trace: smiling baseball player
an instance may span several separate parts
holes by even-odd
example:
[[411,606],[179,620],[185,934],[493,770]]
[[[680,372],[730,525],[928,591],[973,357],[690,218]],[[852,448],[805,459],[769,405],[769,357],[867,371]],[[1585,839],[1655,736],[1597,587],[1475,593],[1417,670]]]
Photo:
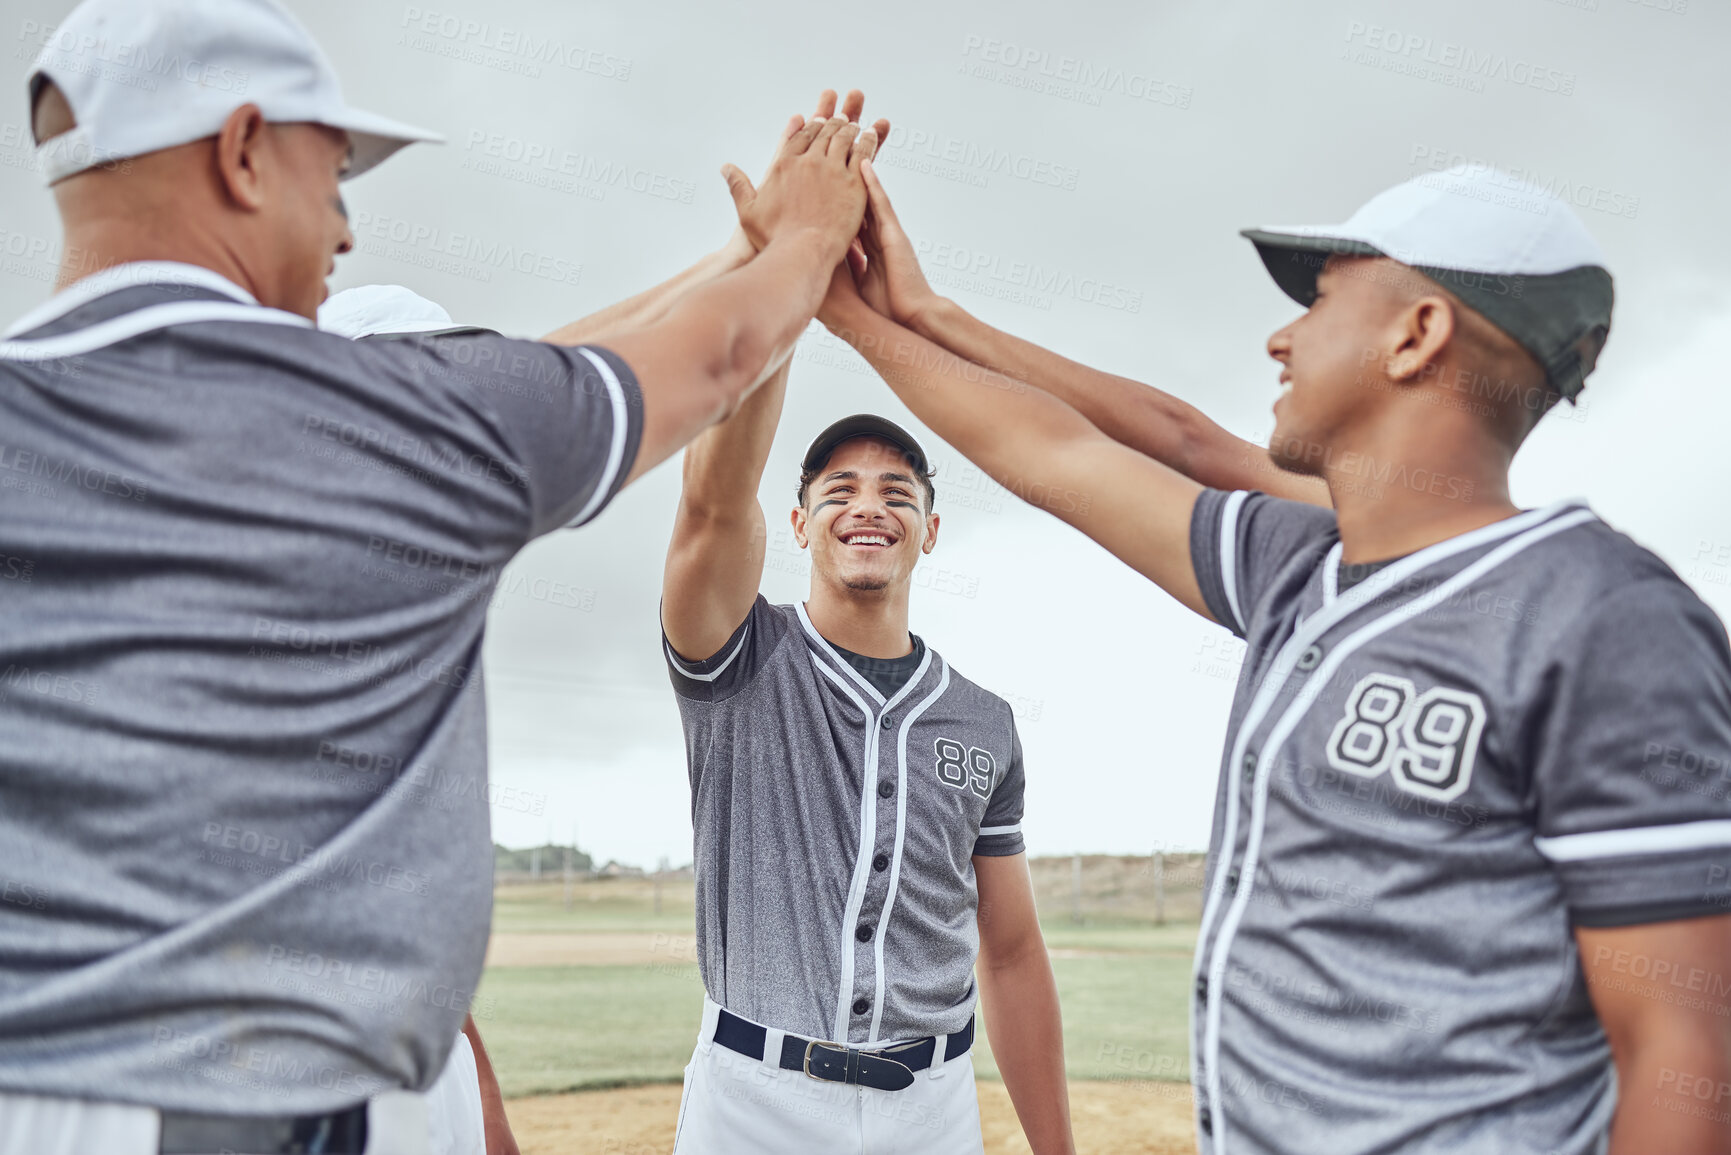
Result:
[[1635,1155],[1731,1153],[1731,1115],[1702,1102],[1731,1084],[1726,967],[1731,954],[1731,803],[1658,771],[1654,750],[1722,767],[1731,755],[1731,656],[1722,624],[1669,568],[1574,501],[1523,511],[1508,498],[1509,460],[1549,406],[1579,393],[1609,332],[1613,288],[1598,247],[1566,204],[1532,187],[1509,204],[1510,177],[1471,169],[1428,176],[1383,192],[1342,225],[1246,231],[1277,284],[1309,311],[1268,339],[1284,385],[1269,453],[1293,498],[1203,488],[1155,457],[1234,486],[1258,484],[1253,462],[1233,474],[1230,443],[1205,429],[1157,429],[1172,406],[1142,385],[1091,370],[995,330],[930,292],[876,174],[868,170],[867,265],[836,277],[820,318],[867,356],[915,413],[996,479],[1029,494],[1088,493],[1052,509],[1188,606],[1248,641],[1222,762],[1195,975],[1192,1063],[1202,1153]]
[[730,418],[690,448],[667,562],[661,613],[666,657],[685,731],[693,800],[699,962],[707,993],[696,1052],[687,1068],[675,1152],[684,1155],[726,1151],[976,1153],[983,1149],[972,1067],[976,966],[995,1058],[1035,1153],[1071,1152],[1058,999],[1035,912],[1022,838],[1023,762],[1010,706],[965,678],[909,628],[909,598],[915,563],[937,543],[932,476],[922,449],[906,431],[882,417],[856,414],[821,431],[804,453],[791,530],[812,558],[810,596],[800,605],[772,605],[758,593],[767,540],[757,493],[786,390],[786,365]]
[[995,1056],[1036,1153],[1071,1151],[1057,997],[1036,916],[1021,837],[1024,769],[1009,705],[964,677],[907,628],[913,567],[937,540],[932,481],[922,449],[906,431],[879,416],[857,415],[831,424],[806,449],[791,526],[800,547],[812,552],[811,593],[803,604],[773,606],[756,591],[765,552],[764,518],[755,496],[785,386],[785,369],[686,458],[683,493],[668,557],[662,614],[668,664],[686,732],[696,845],[698,952],[707,995],[697,1051],[687,1069],[676,1152],[980,1152],[981,1137],[971,1055],[976,954]]

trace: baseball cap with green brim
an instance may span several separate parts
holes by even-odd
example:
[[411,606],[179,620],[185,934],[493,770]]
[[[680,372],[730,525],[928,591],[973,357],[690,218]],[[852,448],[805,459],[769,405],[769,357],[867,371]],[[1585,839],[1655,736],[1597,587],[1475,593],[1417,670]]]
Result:
[[87,169],[217,135],[229,114],[245,103],[256,103],[267,122],[316,123],[347,132],[352,152],[345,180],[366,171],[409,143],[442,141],[439,134],[347,105],[331,63],[305,28],[275,0],[84,0],[59,26],[46,30],[27,83],[32,105],[44,83],[51,82],[65,95],[77,126],[38,144],[38,158],[49,185]]
[[1442,172],[1427,173],[1378,194],[1340,225],[1276,226],[1241,230],[1253,242],[1277,286],[1307,308],[1315,300],[1317,278],[1329,256],[1387,257],[1407,266],[1453,294],[1524,348],[1544,369],[1549,386],[1573,402],[1593,368],[1609,332],[1614,296],[1612,278],[1597,244],[1568,204],[1531,184],[1485,165],[1464,165]]

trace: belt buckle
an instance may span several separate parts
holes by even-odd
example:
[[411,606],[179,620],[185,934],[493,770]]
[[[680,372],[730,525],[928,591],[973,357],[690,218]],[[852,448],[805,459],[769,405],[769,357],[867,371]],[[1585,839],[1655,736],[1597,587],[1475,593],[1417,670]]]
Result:
[[820,1076],[812,1073],[810,1067],[813,1049],[821,1044],[819,1040],[809,1040],[804,1055],[803,1071],[806,1076],[821,1081],[834,1081],[824,1079]]

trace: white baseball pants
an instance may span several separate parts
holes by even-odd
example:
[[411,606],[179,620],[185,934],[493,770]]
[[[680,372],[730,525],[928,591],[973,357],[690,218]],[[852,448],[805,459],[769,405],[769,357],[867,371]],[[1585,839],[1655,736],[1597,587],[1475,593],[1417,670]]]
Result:
[[784,1032],[767,1027],[766,1062],[743,1055],[712,1042],[719,1006],[706,998],[697,1048],[686,1070],[674,1155],[813,1155],[982,1155],[983,1147],[971,1052],[916,1073],[914,1085],[895,1093],[819,1080],[778,1066]]

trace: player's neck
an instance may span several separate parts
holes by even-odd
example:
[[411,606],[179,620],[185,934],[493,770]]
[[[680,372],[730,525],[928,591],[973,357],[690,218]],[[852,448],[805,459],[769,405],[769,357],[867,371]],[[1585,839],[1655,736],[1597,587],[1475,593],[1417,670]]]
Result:
[[1400,557],[1514,515],[1518,510],[1508,495],[1508,452],[1485,437],[1448,437],[1442,430],[1414,427],[1384,436],[1375,443],[1331,452],[1325,473],[1335,507],[1345,563],[1375,562]]
[[846,589],[825,581],[814,581],[805,606],[814,628],[830,643],[868,657],[893,658],[905,656],[912,651],[908,623],[909,585],[903,582],[899,587],[867,591]]

